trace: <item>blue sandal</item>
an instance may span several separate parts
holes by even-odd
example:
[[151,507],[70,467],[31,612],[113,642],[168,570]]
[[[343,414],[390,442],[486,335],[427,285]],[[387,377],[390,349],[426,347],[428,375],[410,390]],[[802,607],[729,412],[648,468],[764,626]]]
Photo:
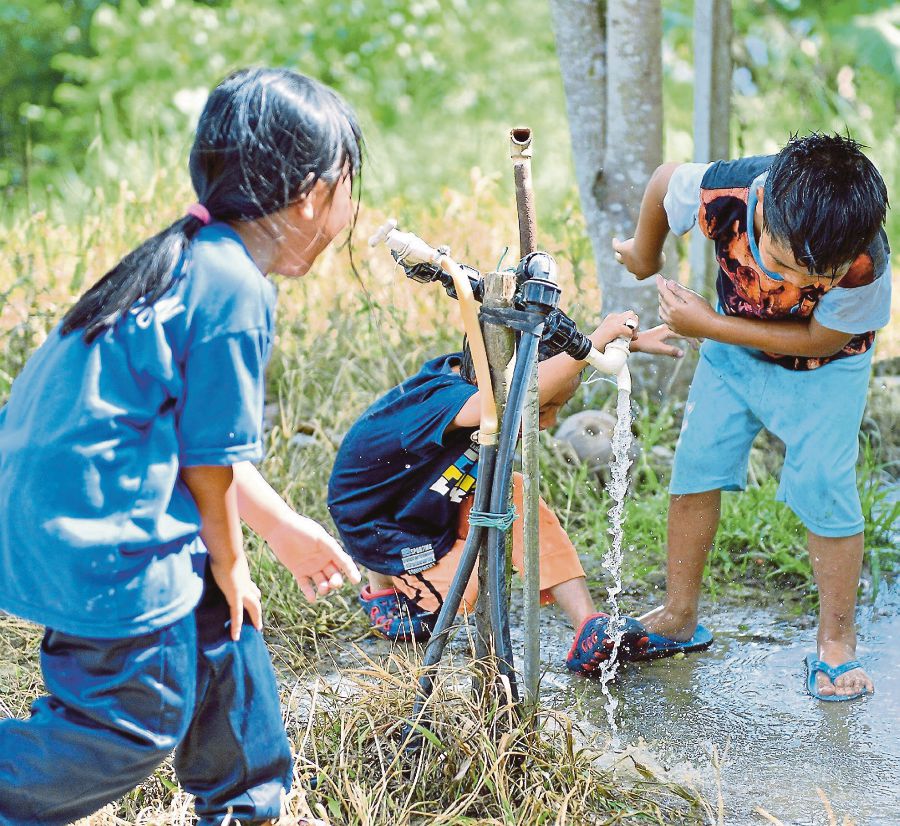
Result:
[[684,641],[674,640],[657,634],[647,633],[648,643],[643,649],[628,656],[628,660],[641,661],[667,657],[682,653],[687,653],[704,650],[710,647],[714,640],[712,633],[702,625],[698,625],[691,639]]
[[359,594],[358,601],[370,620],[372,631],[377,635],[393,641],[423,641],[428,639],[438,614],[424,611],[404,595],[398,593],[392,588],[372,592],[367,584]]
[[807,692],[816,699],[827,702],[840,702],[853,700],[861,698],[870,693],[866,690],[848,695],[821,695],[816,688],[816,674],[821,671],[834,683],[837,677],[854,669],[862,667],[861,663],[854,659],[835,667],[831,667],[823,661],[818,659],[815,654],[808,654],[805,660],[807,671]]
[[[589,674],[599,668],[601,663],[608,659],[614,646],[614,640],[606,633],[610,616],[604,613],[595,613],[586,618],[576,634],[566,660],[567,669],[576,673]],[[643,625],[633,618],[621,617],[622,624],[622,638],[620,643],[619,656],[621,660],[634,659],[633,653],[642,650],[647,643],[648,637]]]

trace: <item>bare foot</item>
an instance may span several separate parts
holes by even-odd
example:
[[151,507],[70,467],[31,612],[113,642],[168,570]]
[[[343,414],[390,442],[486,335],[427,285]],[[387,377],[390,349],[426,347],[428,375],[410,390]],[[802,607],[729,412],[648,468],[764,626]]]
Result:
[[696,611],[678,612],[664,605],[656,608],[637,618],[650,632],[676,641],[686,641],[692,639],[698,624]]
[[[874,685],[871,679],[862,668],[855,668],[837,677],[834,683],[823,672],[816,672],[816,689],[823,696],[844,696],[856,694],[863,691],[874,694]],[[833,668],[839,666],[855,658],[855,645],[834,641],[822,643],[819,647],[818,658]]]

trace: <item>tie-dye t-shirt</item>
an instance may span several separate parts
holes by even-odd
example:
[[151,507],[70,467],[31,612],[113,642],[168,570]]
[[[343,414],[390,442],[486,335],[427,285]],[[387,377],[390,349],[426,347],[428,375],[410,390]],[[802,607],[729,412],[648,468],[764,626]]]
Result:
[[664,204],[672,231],[681,235],[695,225],[714,242],[719,269],[717,287],[720,311],[728,315],[769,320],[814,316],[821,325],[853,336],[840,352],[830,357],[801,357],[764,352],[763,357],[793,370],[811,370],[831,361],[865,352],[872,347],[876,330],[886,325],[890,317],[891,283],[888,242],[885,233],[879,233],[867,250],[854,261],[848,273],[833,285],[817,285],[801,288],[769,276],[759,260],[752,230],[757,188],[762,186],[774,156],[757,156],[731,161],[721,161],[711,164],[682,164],[673,174]]

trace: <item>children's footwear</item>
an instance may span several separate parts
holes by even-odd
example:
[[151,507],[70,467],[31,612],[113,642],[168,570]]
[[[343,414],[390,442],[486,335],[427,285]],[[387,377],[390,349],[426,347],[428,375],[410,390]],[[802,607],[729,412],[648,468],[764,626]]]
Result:
[[687,653],[708,649],[714,640],[713,635],[705,627],[698,625],[691,639],[684,641],[675,640],[652,633],[647,633],[648,641],[643,649],[635,653],[628,655],[627,659],[638,661],[667,657],[682,653]]
[[817,690],[816,681],[817,672],[823,672],[833,683],[841,675],[856,668],[862,668],[861,662],[854,659],[835,667],[831,667],[823,661],[818,659],[815,654],[808,654],[805,660],[807,671],[807,691],[813,697],[821,701],[832,702],[838,702],[854,700],[866,696],[869,692],[865,690],[848,695],[823,695]]
[[[602,662],[608,659],[614,646],[614,641],[607,633],[607,628],[610,618],[607,614],[598,613],[588,617],[577,632],[566,661],[567,668],[575,673],[589,674],[599,667]],[[648,643],[647,633],[642,624],[633,618],[621,617],[624,624],[620,649],[623,659],[633,659],[636,652],[640,652]]]
[[437,614],[423,611],[405,596],[391,588],[373,592],[366,585],[358,597],[360,604],[370,619],[373,631],[384,638],[397,641],[427,640],[430,636]]

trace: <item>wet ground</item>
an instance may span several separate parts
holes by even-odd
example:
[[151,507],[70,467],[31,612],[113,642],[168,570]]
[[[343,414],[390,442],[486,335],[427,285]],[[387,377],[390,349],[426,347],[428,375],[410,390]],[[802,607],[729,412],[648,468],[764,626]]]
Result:
[[[900,826],[900,581],[882,584],[874,600],[869,585],[857,618],[859,637],[858,656],[876,684],[876,694],[860,701],[834,703],[816,701],[806,693],[805,656],[815,650],[815,617],[792,618],[774,602],[763,607],[706,603],[702,609],[702,622],[715,634],[715,642],[707,652],[627,666],[612,685],[618,734],[613,738],[599,682],[570,674],[563,665],[574,633],[554,607],[541,611],[542,701],[579,721],[590,745],[606,753],[602,761],[634,778],[634,759],[669,779],[695,786],[713,806],[712,819],[727,826],[774,823],[790,826]],[[513,599],[512,636],[517,659],[522,651],[521,623],[516,612],[516,591]],[[369,638],[359,646],[370,656],[389,651],[390,644]],[[468,645],[461,633],[450,646],[464,657]],[[900,486],[891,487],[888,502],[900,501]],[[890,540],[900,545],[900,532]]]
[[[900,825],[900,669],[896,653],[900,650],[900,585],[882,590],[875,604],[861,610],[859,655],[876,684],[876,695],[859,702],[821,703],[806,695],[804,656],[814,650],[815,628],[777,618],[771,609],[706,607],[703,621],[717,637],[708,653],[629,666],[617,681],[619,750],[643,755],[699,786],[709,800],[717,802],[720,781],[726,824],[765,823],[758,806],[786,824],[829,824],[829,817],[817,788],[826,795],[839,824],[847,817],[856,824]],[[610,738],[603,697],[596,682],[572,677],[560,666],[572,639],[561,623],[549,626],[541,651],[548,668],[542,684],[543,700],[593,725],[593,737],[603,743]]]
[[[632,757],[668,779],[697,787],[712,804],[716,818],[720,799],[726,826],[782,822],[786,826],[812,826],[853,823],[857,826],[900,826],[900,582],[887,586],[858,613],[859,655],[876,684],[875,695],[859,702],[821,703],[806,695],[804,657],[815,648],[815,625],[812,618],[789,619],[773,607],[759,608],[706,604],[702,620],[716,637],[709,652],[628,666],[614,684],[618,738],[612,739],[599,683],[569,674],[563,664],[573,633],[554,608],[542,610],[542,702],[564,710],[582,723],[583,733],[593,747],[607,751],[603,761],[634,777]],[[374,657],[390,648],[385,642],[367,638],[360,647]],[[513,644],[521,652],[521,625],[513,616]],[[464,656],[466,642],[458,636],[451,648]]]

